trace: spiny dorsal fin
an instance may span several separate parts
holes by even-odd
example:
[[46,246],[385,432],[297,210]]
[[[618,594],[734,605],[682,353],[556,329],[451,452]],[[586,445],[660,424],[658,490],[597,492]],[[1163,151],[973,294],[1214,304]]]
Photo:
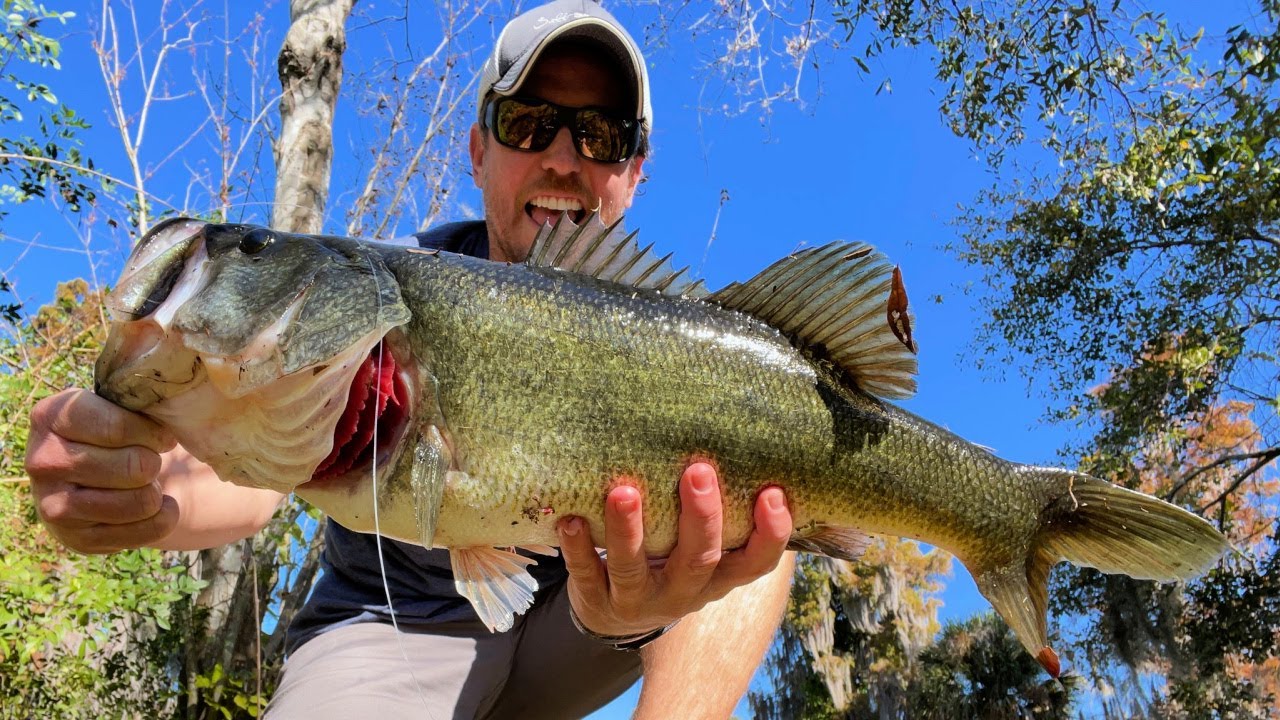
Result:
[[706,296],[707,292],[701,280],[693,281],[687,276],[687,267],[676,271],[670,262],[671,254],[659,258],[652,250],[652,244],[641,249],[635,239],[636,233],[626,234],[621,227],[621,219],[606,227],[594,211],[586,219],[580,227],[562,214],[554,226],[544,226],[538,233],[526,263],[531,266],[555,268],[615,283],[652,290],[674,297],[699,298]]
[[816,248],[803,250],[777,262],[746,283],[734,283],[708,296],[711,302],[752,315],[788,335],[797,345],[817,350],[848,373],[862,390],[884,398],[906,398],[915,392],[916,347],[911,335],[911,317],[900,275],[883,255],[867,244],[838,241]]

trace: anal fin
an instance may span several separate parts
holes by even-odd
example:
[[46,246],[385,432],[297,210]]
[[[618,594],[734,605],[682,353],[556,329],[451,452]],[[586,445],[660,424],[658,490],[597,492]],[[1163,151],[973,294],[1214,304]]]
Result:
[[505,632],[513,626],[515,615],[525,612],[532,604],[538,584],[526,568],[536,564],[535,560],[505,549],[489,547],[470,547],[466,548],[450,548],[450,558],[457,591],[471,602],[482,622],[493,632]]
[[870,537],[862,531],[852,528],[818,524],[800,534],[793,534],[788,543],[787,549],[814,553],[845,560],[858,560],[870,544]]

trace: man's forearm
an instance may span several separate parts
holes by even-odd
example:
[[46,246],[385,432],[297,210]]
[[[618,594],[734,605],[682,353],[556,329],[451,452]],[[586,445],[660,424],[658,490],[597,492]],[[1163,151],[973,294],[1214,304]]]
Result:
[[659,718],[727,719],[747,689],[753,675],[769,646],[786,607],[794,565],[794,553],[787,553],[771,573],[754,582],[736,589],[722,599],[685,618],[665,636],[643,650],[644,676],[640,699],[634,716],[635,720],[655,720]]
[[163,456],[160,482],[164,493],[173,497],[178,502],[179,518],[175,531],[153,545],[165,550],[198,550],[233,542],[252,535],[265,526],[284,496],[275,491],[238,486],[221,480],[211,468],[196,459],[179,447]]

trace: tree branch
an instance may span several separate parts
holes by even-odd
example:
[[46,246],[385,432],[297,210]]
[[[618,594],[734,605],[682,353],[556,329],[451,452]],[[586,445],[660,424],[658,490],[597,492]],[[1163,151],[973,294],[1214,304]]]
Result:
[[1242,233],[1233,237],[1233,240],[1240,241],[1252,241],[1270,244],[1275,248],[1280,249],[1280,238],[1270,234],[1263,232],[1261,228],[1256,228],[1250,233]]
[[[1244,460],[1259,459],[1262,465],[1280,456],[1280,446],[1276,446],[1259,451],[1229,454],[1221,456],[1206,464],[1198,467],[1183,477],[1165,494],[1163,499],[1169,502],[1174,502],[1175,496],[1189,485],[1196,478],[1213,469],[1232,463]],[[1240,480],[1233,484],[1232,490],[1239,484]]]
[[1213,500],[1199,507],[1199,510],[1202,514],[1215,505],[1223,502],[1233,493],[1249,478],[1261,470],[1277,458],[1280,458],[1280,446],[1274,446],[1258,453],[1250,454],[1258,457],[1254,463],[1243,473],[1239,476]]
[[141,188],[119,179],[114,176],[76,164],[50,158],[17,153],[10,153],[0,152],[0,159],[7,159],[22,160],[37,164],[42,163],[62,167],[81,174],[90,175],[124,187],[138,193],[144,192]]

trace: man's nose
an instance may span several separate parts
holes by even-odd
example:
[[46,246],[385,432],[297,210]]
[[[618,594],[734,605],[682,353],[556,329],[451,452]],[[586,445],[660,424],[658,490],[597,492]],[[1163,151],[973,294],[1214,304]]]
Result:
[[552,142],[542,153],[542,164],[545,169],[561,175],[567,175],[579,172],[581,168],[581,159],[574,147],[572,135],[568,127],[562,127],[557,132]]

